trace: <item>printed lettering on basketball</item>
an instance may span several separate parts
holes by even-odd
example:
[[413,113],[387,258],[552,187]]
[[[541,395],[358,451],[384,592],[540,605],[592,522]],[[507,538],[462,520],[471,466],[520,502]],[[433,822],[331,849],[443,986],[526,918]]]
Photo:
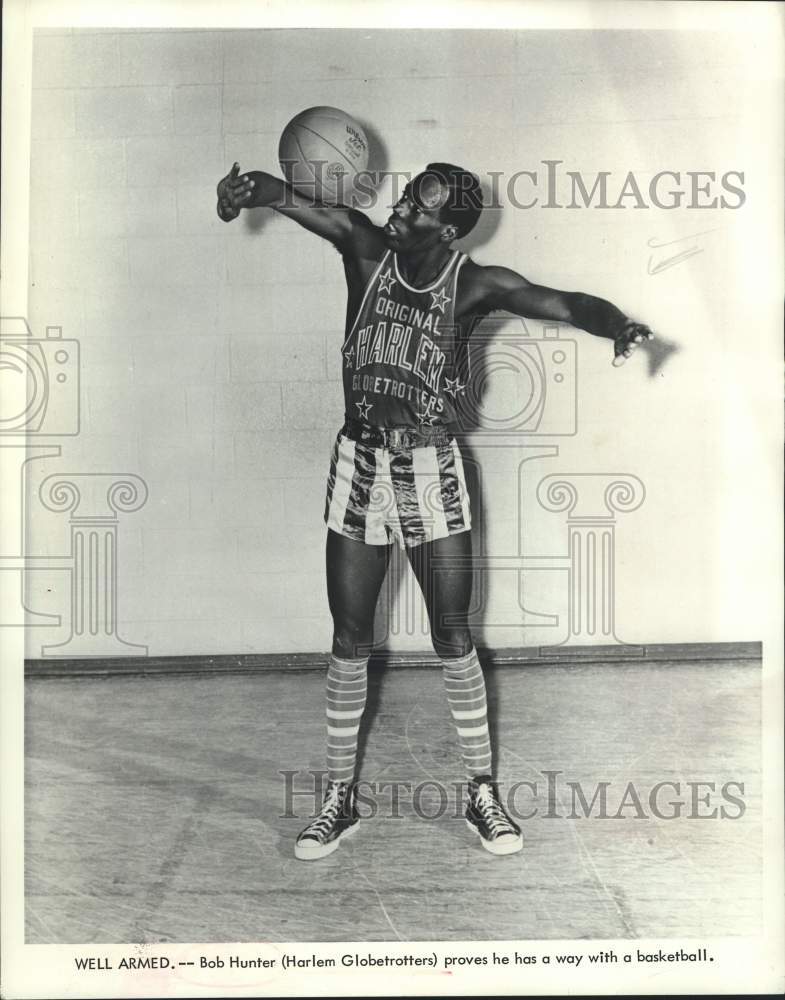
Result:
[[354,155],[360,155],[365,152],[367,147],[364,139],[357,130],[347,123],[346,128],[347,135],[346,144],[347,151],[351,152]]

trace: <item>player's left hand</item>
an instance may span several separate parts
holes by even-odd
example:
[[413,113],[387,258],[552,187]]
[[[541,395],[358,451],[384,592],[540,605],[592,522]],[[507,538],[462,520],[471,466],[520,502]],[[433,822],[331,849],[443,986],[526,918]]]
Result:
[[653,339],[653,333],[646,325],[638,323],[632,320],[627,320],[614,339],[614,355],[613,365],[618,367],[623,364],[632,354],[639,344],[647,340]]

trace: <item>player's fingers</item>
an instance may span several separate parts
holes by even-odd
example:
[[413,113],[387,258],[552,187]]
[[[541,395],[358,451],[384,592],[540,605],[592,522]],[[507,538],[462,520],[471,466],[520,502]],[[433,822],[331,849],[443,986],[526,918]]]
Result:
[[229,202],[233,205],[237,205],[241,203],[245,200],[242,194],[235,191],[228,192],[228,198]]
[[236,194],[243,194],[247,191],[252,190],[255,186],[255,182],[246,178],[238,180],[229,183],[230,189]]
[[238,176],[239,170],[239,164],[235,162],[232,167],[229,173],[218,183],[217,188],[219,196],[229,188]]
[[613,366],[618,367],[624,364],[626,359],[624,355],[621,354],[614,357],[613,362],[612,361]]
[[650,328],[642,324],[634,324],[634,338],[636,342],[641,342],[644,340],[649,340],[653,339],[653,333]]

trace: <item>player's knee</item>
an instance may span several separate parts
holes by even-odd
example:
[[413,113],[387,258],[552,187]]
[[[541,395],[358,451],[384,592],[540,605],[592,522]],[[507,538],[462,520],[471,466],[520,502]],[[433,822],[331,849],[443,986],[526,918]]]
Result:
[[443,628],[433,630],[432,638],[433,646],[436,653],[441,659],[454,659],[467,656],[474,647],[472,636],[467,628]]
[[372,626],[363,625],[349,622],[335,624],[333,635],[333,653],[337,656],[347,659],[353,659],[363,657],[368,655],[372,646],[373,632]]

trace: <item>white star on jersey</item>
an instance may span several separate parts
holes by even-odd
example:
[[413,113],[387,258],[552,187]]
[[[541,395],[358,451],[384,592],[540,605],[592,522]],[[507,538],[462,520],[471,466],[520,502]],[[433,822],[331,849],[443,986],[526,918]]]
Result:
[[368,420],[368,413],[373,404],[367,402],[366,395],[364,394],[362,399],[360,402],[356,402],[355,405],[359,411],[360,418],[364,420]]
[[436,308],[440,310],[443,316],[445,313],[445,306],[452,301],[451,297],[447,296],[443,287],[439,292],[431,292],[432,300],[432,304],[431,309]]
[[432,425],[436,419],[436,414],[432,411],[436,400],[434,397],[431,397],[424,411],[419,416],[420,423],[423,424]]
[[388,267],[386,271],[378,276],[379,286],[378,291],[390,292],[393,284],[395,284],[397,280],[392,275],[391,268]]
[[344,353],[345,365],[348,368],[352,368],[354,361],[354,346]]
[[459,383],[459,379],[456,375],[456,379],[445,378],[445,391],[449,393],[454,397],[459,393],[465,391],[465,385]]

